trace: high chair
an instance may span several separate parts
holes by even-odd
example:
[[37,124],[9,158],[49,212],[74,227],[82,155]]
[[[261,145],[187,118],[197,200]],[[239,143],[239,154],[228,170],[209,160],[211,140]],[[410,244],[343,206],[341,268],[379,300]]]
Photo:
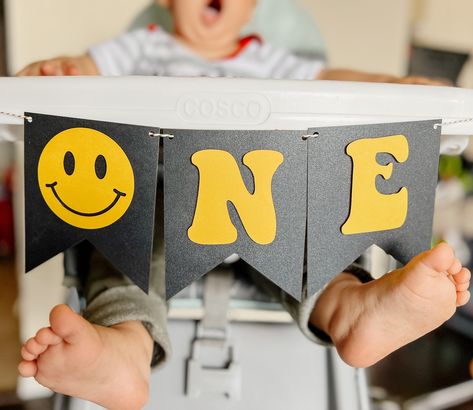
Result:
[[[391,85],[376,85],[331,83],[205,79],[138,78],[45,78],[1,79],[0,85],[4,91],[2,104],[10,112],[22,107],[30,111],[53,112],[58,115],[97,116],[103,119],[142,123],[145,118],[152,118],[151,126],[164,123],[171,128],[183,122],[171,109],[184,91],[195,95],[219,90],[227,95],[237,92],[266,96],[274,110],[266,121],[255,127],[283,127],[304,129],[311,123],[325,124],[359,122],[373,123],[390,120],[434,117],[441,112],[447,112],[455,118],[470,117],[473,98],[471,90],[410,87],[407,93],[406,87]],[[279,364],[288,352],[301,356],[291,357],[291,364],[300,363],[305,377],[295,383],[296,375],[286,371],[279,374],[273,371],[270,375],[277,378],[272,384],[302,387],[301,392],[293,393],[300,398],[302,394],[315,394],[309,383],[318,379],[317,404],[325,403],[329,400],[348,401],[347,406],[340,409],[361,408],[357,403],[367,403],[365,373],[343,365],[330,350],[309,344],[290,324],[257,326],[249,324],[231,324],[234,343],[226,339],[228,326],[220,316],[217,320],[221,346],[226,347],[227,357],[234,365],[225,382],[217,389],[204,381],[215,378],[202,368],[201,352],[207,332],[201,301],[191,299],[187,305],[176,297],[171,306],[171,317],[188,319],[181,321],[171,320],[169,324],[171,336],[175,343],[175,359],[169,366],[152,376],[162,388],[156,392],[174,392],[182,395],[169,395],[173,407],[179,405],[171,400],[184,401],[188,396],[182,396],[185,388],[183,368],[184,359],[189,359],[187,384],[189,395],[196,396],[217,392],[220,398],[227,395],[236,400],[240,393],[245,399],[245,374],[262,378],[256,371],[263,369],[263,364],[257,365],[259,359],[267,364],[267,357],[254,353],[254,345],[247,344],[253,334],[265,342],[264,353],[274,352]],[[287,321],[287,316],[270,303],[260,305],[255,315],[247,306],[230,305],[230,318],[246,317],[266,321]],[[461,149],[462,140],[448,136],[449,132],[468,135],[473,131],[472,124],[445,126],[442,142],[442,152],[450,152]],[[21,140],[22,128],[18,120],[5,116],[2,120],[4,137]],[[151,95],[166,86],[170,88],[168,106],[159,106]],[[47,275],[33,272],[26,277],[21,276],[22,281],[38,280],[40,284],[55,285]],[[110,99],[104,90],[119,87],[125,91],[120,99]],[[353,98],[359,102],[360,112],[347,118],[346,113]],[[143,110],[138,114],[131,110],[130,102],[142,97]],[[206,298],[204,304],[225,307],[228,299],[214,301]],[[389,93],[392,104],[387,113],[380,102],[385,101],[385,93]],[[301,87],[310,98],[302,105],[298,104]],[[88,93],[94,90],[99,97],[91,103],[88,99]],[[329,104],[334,95],[345,102],[338,105]],[[204,324],[195,329],[194,320],[204,317]],[[231,408],[238,408],[239,402],[224,401]],[[78,94],[72,103],[69,99],[70,91]],[[21,193],[21,178],[17,178],[17,192]],[[168,396],[160,395],[157,401],[164,402]],[[422,108],[420,102],[430,101],[427,107]],[[414,108],[421,112],[413,118]],[[216,408],[226,408],[219,401]],[[284,92],[284,105],[280,97]],[[30,101],[33,94],[37,102]],[[208,401],[202,405],[209,409]],[[20,153],[22,143],[17,143]],[[221,124],[213,124],[214,130]],[[248,362],[242,358],[251,357]],[[29,312],[22,312],[27,317]],[[330,388],[326,385],[331,380]],[[237,387],[243,382],[242,388]]]

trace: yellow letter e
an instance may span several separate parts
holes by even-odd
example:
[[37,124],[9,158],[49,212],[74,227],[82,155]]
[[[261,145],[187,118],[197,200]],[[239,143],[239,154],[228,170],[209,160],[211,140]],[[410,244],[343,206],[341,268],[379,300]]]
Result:
[[393,164],[381,165],[377,162],[376,156],[380,153],[387,153],[392,155],[397,162],[401,163],[407,160],[409,153],[409,147],[406,137],[402,135],[395,135],[371,139],[360,139],[348,144],[346,151],[353,161],[353,170],[350,215],[341,229],[342,233],[346,235],[381,231],[399,228],[405,223],[408,209],[408,191],[404,186],[396,193],[387,195],[379,193],[376,187],[376,178],[379,174],[387,180],[392,176]]

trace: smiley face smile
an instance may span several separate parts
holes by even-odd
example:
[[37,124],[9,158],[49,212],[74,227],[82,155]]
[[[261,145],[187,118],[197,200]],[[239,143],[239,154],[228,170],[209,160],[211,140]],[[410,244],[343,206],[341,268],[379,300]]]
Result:
[[105,213],[112,209],[122,196],[126,196],[126,193],[121,192],[114,188],[113,190],[116,194],[116,196],[112,203],[104,209],[100,211],[91,213],[87,213],[78,211],[68,206],[60,197],[55,188],[58,182],[56,181],[50,184],[46,184],[46,187],[51,188],[54,195],[61,205],[69,211],[77,215],[88,217],[92,217],[104,214]]

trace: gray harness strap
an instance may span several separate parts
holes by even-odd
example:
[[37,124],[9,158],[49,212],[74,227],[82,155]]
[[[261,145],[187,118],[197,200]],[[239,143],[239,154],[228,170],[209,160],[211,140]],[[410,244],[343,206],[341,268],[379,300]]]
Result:
[[227,319],[230,297],[231,289],[233,282],[233,273],[231,269],[219,268],[208,273],[205,277],[203,298],[204,300],[204,314],[201,323],[202,332],[220,331],[225,332],[228,325]]
[[[241,367],[237,360],[234,346],[230,338],[230,333],[227,319],[231,289],[233,282],[233,270],[226,268],[220,268],[212,271],[205,276],[203,300],[204,309],[203,319],[197,323],[196,337],[192,344],[191,355],[187,363],[187,372],[186,395],[196,398],[203,394],[223,395],[232,400],[238,400],[241,396]],[[219,364],[215,365],[215,358],[219,358]]]

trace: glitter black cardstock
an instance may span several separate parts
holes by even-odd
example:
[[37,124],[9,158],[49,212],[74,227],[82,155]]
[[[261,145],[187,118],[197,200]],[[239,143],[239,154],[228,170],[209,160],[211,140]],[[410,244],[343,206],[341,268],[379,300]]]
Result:
[[[317,137],[308,139],[308,208],[307,253],[308,293],[312,295],[337,274],[349,265],[371,245],[376,244],[402,263],[406,263],[417,254],[431,248],[433,210],[437,177],[441,127],[434,127],[440,120],[425,121],[319,128],[310,128],[309,134],[317,133]],[[393,174],[388,180],[378,176],[376,180],[376,189],[382,194],[396,193],[402,186],[408,189],[408,212],[404,223],[400,228],[376,232],[345,235],[341,233],[341,228],[347,219],[350,211],[353,164],[352,159],[346,152],[346,148],[351,142],[364,138],[377,138],[401,134],[408,140],[409,156],[405,162],[399,163],[390,155],[378,154],[377,162],[382,165],[393,163]]]
[[[61,252],[83,241],[88,241],[94,246],[121,272],[126,275],[143,290],[148,291],[150,262],[153,237],[154,211],[156,194],[159,139],[148,134],[155,128],[31,113],[25,113],[34,119],[31,123],[25,121],[25,202],[26,240],[26,272],[31,270]],[[131,166],[132,172],[126,175],[127,184],[123,184],[122,175]],[[96,226],[90,222],[99,218],[106,219]],[[88,136],[82,142],[80,134]],[[101,205],[94,209],[94,202]]]
[[[306,198],[307,146],[301,137],[301,131],[223,131],[177,130],[163,130],[175,137],[164,141],[165,236],[166,274],[166,292],[167,298],[171,297],[189,284],[214,268],[232,254],[236,254],[285,291],[297,299],[301,298],[305,234],[306,212]],[[203,245],[192,242],[188,237],[187,232],[193,221],[199,184],[199,171],[191,162],[191,157],[195,152],[206,149],[223,150],[231,154],[237,163],[246,188],[250,192],[254,191],[254,180],[251,172],[242,162],[243,156],[253,150],[272,150],[280,152],[285,159],[275,173],[272,182],[272,197],[276,212],[277,228],[276,238],[272,243],[265,245],[256,244],[246,232],[236,208],[229,201],[228,208],[230,218],[238,233],[238,238],[234,243],[222,245]]]

